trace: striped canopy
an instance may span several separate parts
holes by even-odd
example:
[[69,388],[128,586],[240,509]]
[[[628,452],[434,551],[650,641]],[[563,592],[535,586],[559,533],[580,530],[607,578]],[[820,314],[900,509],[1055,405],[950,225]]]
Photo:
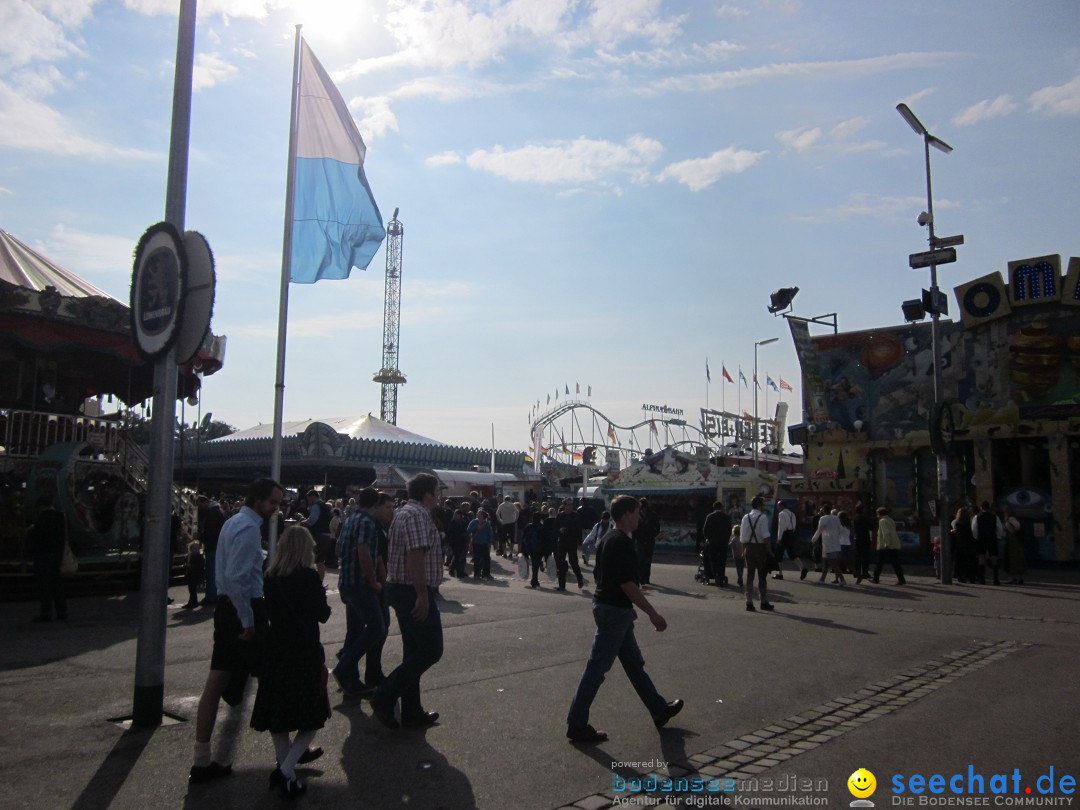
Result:
[[114,297],[56,264],[5,231],[0,230],[0,279],[14,285],[37,291],[41,291],[50,286],[54,287],[62,297],[87,297],[94,296],[105,297],[115,301]]

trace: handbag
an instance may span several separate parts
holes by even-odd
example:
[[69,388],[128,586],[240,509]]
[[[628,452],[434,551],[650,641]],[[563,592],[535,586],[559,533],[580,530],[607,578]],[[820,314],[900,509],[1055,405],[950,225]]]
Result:
[[78,561],[73,552],[69,544],[65,539],[63,547],[60,564],[60,571],[61,575],[67,577],[74,576],[78,570]]

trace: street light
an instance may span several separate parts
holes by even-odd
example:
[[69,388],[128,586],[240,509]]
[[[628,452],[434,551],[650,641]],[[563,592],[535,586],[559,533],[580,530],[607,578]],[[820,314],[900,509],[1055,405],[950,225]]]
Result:
[[760,439],[760,431],[758,419],[758,347],[770,344],[777,342],[780,339],[775,337],[754,343],[754,379],[755,383],[754,396],[754,430],[753,453],[753,462],[755,470],[757,470],[758,460],[758,447]]
[[[916,134],[922,137],[924,146],[927,198],[927,212],[919,217],[919,224],[928,227],[928,242],[932,252],[938,247],[935,235],[930,162],[930,146],[947,154],[953,151],[952,147],[940,139],[931,134],[905,103],[899,103],[896,109]],[[936,455],[937,475],[937,516],[939,523],[941,555],[941,583],[951,585],[951,553],[948,540],[949,525],[948,518],[948,487],[947,456],[944,448],[939,447]],[[931,312],[931,327],[933,375],[933,404],[937,405],[943,401],[943,384],[941,366],[940,307],[934,306]],[[936,263],[930,263],[931,276],[930,299],[936,302],[939,298]]]

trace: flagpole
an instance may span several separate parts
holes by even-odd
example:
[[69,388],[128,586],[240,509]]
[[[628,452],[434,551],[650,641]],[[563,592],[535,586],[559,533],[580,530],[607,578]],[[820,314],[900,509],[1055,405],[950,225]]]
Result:
[[[279,310],[272,450],[271,477],[281,484],[282,444],[282,432],[288,299],[291,270],[294,194],[297,146],[297,121],[301,34],[302,25],[295,25],[294,65],[292,79],[289,145],[283,238]],[[269,522],[269,555],[273,558],[277,536],[277,519]]]
[[708,364],[708,358],[706,358],[706,380],[707,378],[706,387],[706,410],[709,410],[709,389],[711,380],[710,377],[710,372]]

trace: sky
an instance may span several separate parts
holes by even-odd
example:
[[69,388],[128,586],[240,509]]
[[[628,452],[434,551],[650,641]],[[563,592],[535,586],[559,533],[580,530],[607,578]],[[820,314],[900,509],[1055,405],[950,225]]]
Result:
[[[224,369],[204,381],[202,412],[242,429],[272,420],[292,67],[295,25],[336,82],[367,144],[366,174],[386,222],[396,207],[405,230],[402,253],[399,426],[452,444],[513,450],[527,449],[532,409],[577,388],[618,425],[641,421],[643,403],[683,409],[693,424],[700,408],[753,411],[753,398],[737,374],[752,378],[755,342],[780,338],[758,349],[759,376],[792,384],[790,423],[800,421],[800,369],[786,322],[766,312],[772,290],[797,285],[794,314],[810,318],[836,312],[841,332],[903,323],[899,304],[930,284],[928,271],[908,269],[907,254],[927,250],[927,231],[915,221],[927,202],[922,140],[894,110],[903,101],[954,153],[931,152],[936,233],[966,236],[956,263],[939,268],[945,290],[1021,259],[1045,254],[1080,255],[1080,39],[1080,4],[1072,0],[904,0],[737,0],[707,3],[642,0],[203,0],[198,10],[186,226],[204,234],[216,255],[217,285],[212,331],[229,339]],[[0,227],[121,300],[128,301],[132,253],[141,233],[164,216],[179,3],[165,0],[0,0]],[[290,287],[284,417],[293,420],[379,412],[385,247],[350,279]],[[762,416],[773,409],[776,392],[758,400]]]

